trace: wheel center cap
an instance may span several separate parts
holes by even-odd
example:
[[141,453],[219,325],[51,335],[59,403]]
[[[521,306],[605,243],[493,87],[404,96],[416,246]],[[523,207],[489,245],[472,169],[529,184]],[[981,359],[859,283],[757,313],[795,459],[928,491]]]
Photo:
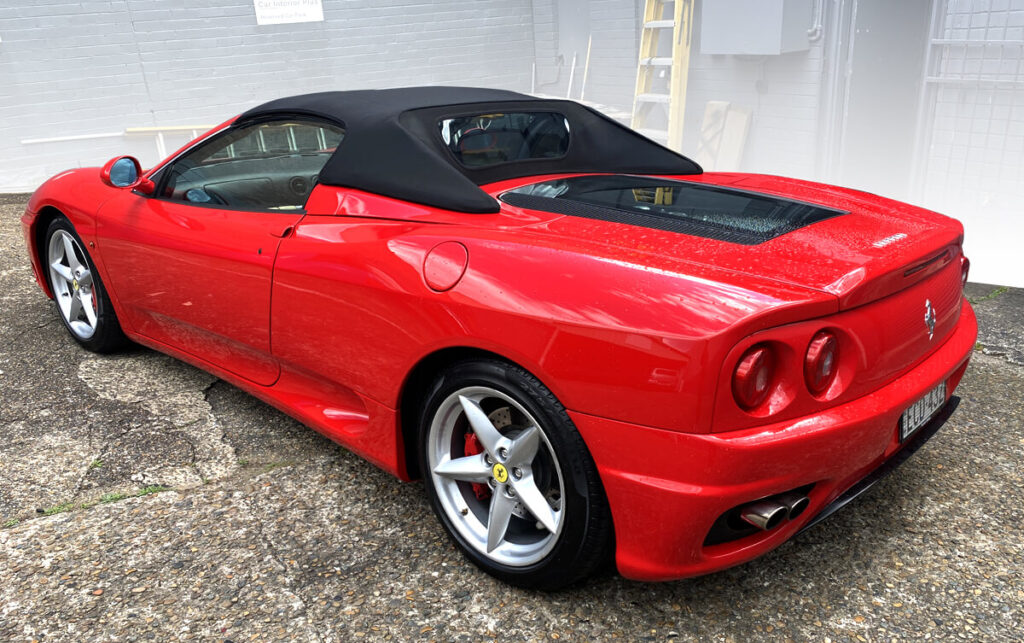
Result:
[[72,281],[73,289],[76,291],[80,290],[79,289],[79,283],[77,279],[73,279]]
[[505,466],[499,463],[495,463],[492,468],[492,474],[495,480],[499,483],[503,483],[507,482],[508,478],[508,472]]

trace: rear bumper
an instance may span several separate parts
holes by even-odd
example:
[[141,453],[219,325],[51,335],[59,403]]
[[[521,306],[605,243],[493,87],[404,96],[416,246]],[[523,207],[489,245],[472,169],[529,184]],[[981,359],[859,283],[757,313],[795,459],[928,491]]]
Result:
[[[943,411],[904,444],[899,444],[897,427],[901,413],[924,394],[945,380],[949,397],[963,376],[977,337],[977,323],[971,307],[964,300],[957,328],[941,347],[911,371],[874,393],[819,413],[771,425],[720,434],[687,434],[634,425],[577,413],[570,413],[595,459],[610,503],[615,524],[617,565],[622,576],[639,580],[668,580],[714,572],[752,559],[774,549],[834,507],[841,506],[844,494],[855,497],[859,481],[870,481],[871,472],[889,470],[933,434],[952,411],[949,399]],[[737,505],[813,483],[809,507],[802,515],[772,530],[716,545],[703,544],[716,518]]]
[[858,498],[907,460],[937,432],[954,413],[960,402],[960,397],[951,396],[943,407],[926,425],[922,427],[892,456],[849,488],[801,527],[797,534],[801,534],[816,525]]

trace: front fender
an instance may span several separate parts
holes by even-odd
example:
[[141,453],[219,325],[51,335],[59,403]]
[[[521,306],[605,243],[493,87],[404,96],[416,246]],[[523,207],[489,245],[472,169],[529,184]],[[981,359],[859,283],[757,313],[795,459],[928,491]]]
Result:
[[[48,297],[53,297],[43,269],[40,252],[43,234],[55,216],[62,215],[68,218],[83,241],[91,248],[95,247],[96,214],[101,206],[117,193],[117,189],[104,185],[100,180],[100,168],[90,167],[69,170],[54,176],[42,184],[31,196],[22,219],[22,227],[36,282]],[[92,258],[99,268],[99,259],[96,252],[91,252]]]

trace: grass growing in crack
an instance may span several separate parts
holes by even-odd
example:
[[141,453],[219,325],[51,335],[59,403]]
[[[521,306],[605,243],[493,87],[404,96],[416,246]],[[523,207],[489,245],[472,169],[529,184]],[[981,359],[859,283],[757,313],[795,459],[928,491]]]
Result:
[[103,466],[103,461],[100,459],[96,459],[88,467],[90,470],[102,468]]
[[263,470],[264,472],[268,472],[278,468],[290,466],[294,465],[296,463],[293,461],[282,461],[280,462],[275,462],[264,465]]
[[972,304],[976,304],[996,298],[1005,293],[1010,289],[1004,286],[996,288],[988,294],[978,298],[971,301]]
[[245,467],[248,466],[249,462],[247,459],[241,459],[237,460],[237,465],[241,467]]
[[[70,502],[62,503],[46,509],[37,509],[37,513],[45,516],[49,516],[66,512],[76,509],[88,509],[100,504],[106,504],[129,498],[146,496],[172,490],[172,488],[161,485],[150,485],[142,488],[133,493],[110,492],[102,495],[97,499],[80,503]],[[2,527],[9,527],[18,524],[18,519],[3,524]]]
[[48,516],[66,512],[69,511],[75,507],[75,503],[70,502],[59,504],[49,508],[43,509],[41,512],[43,515]]
[[135,497],[139,497],[163,492],[171,490],[169,487],[165,487],[161,485],[150,485],[139,489],[134,495]]
[[10,528],[15,526],[21,522],[17,519],[10,519],[6,521],[2,524],[3,529],[4,528]]

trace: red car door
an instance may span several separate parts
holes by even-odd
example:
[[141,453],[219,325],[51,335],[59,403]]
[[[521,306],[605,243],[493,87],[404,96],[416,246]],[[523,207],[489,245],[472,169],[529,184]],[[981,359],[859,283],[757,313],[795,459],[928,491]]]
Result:
[[282,119],[252,123],[238,123],[178,157],[152,177],[157,186],[154,197],[126,191],[103,205],[97,217],[97,248],[108,279],[130,330],[195,356],[263,386],[275,383],[280,369],[270,350],[270,307],[273,265],[280,241],[305,214],[302,209],[318,173],[344,133],[334,125],[305,118]]
[[302,213],[266,213],[207,208],[126,193],[104,204],[98,219],[97,235],[107,275],[127,318],[126,323],[137,333],[184,351],[259,384],[270,385],[276,380],[279,368],[270,354],[269,323],[272,267],[281,235],[301,218]]

